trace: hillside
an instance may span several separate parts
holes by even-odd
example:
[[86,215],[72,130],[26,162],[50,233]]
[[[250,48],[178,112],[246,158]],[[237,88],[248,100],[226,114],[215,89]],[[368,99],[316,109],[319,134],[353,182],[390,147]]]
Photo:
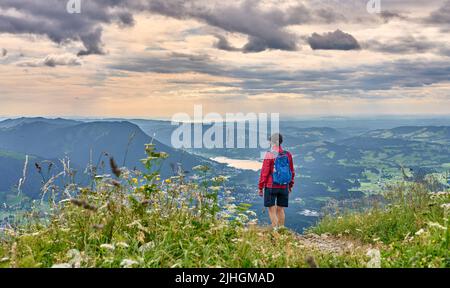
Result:
[[[26,220],[26,224],[14,229],[9,228],[2,230],[0,246],[0,267],[214,267],[450,267],[449,255],[450,239],[448,216],[450,201],[450,192],[429,193],[423,185],[413,184],[401,184],[386,191],[384,199],[386,206],[376,205],[359,213],[351,210],[341,212],[333,211],[302,237],[286,229],[274,231],[258,225],[247,204],[232,205],[228,199],[217,198],[220,190],[225,189],[224,177],[211,175],[207,167],[197,167],[198,182],[186,182],[182,176],[160,181],[159,175],[151,173],[135,175],[126,174],[114,179],[117,185],[110,185],[112,179],[104,179],[97,183],[96,189],[82,188],[80,194],[54,204],[50,220],[33,217]],[[146,167],[151,168],[153,162],[166,156],[148,145]]]
[[[191,154],[171,148],[150,137],[135,125],[125,121],[115,122],[93,122],[85,123],[61,119],[29,118],[21,118],[14,120],[6,120],[0,123],[0,150],[9,151],[21,156],[22,161],[12,164],[8,161],[0,161],[0,169],[10,171],[4,177],[0,184],[6,187],[9,183],[18,181],[17,174],[22,173],[24,162],[24,155],[35,155],[39,160],[29,164],[31,165],[48,160],[58,164],[60,159],[69,159],[73,170],[79,172],[75,175],[77,183],[87,183],[87,176],[84,172],[89,165],[93,166],[98,174],[103,174],[111,172],[107,164],[111,156],[120,164],[131,169],[144,167],[139,162],[145,155],[142,148],[148,143],[154,143],[157,149],[171,155],[169,159],[161,163],[161,167],[155,167],[163,177],[169,177],[174,174],[174,169],[181,167],[187,171],[198,165],[207,163],[211,166],[218,165],[213,162]],[[55,175],[60,172],[55,166],[50,174]]]
[[20,117],[22,118],[7,119],[0,121],[0,128],[11,128],[19,126],[24,124],[28,124],[36,122],[41,122],[54,125],[66,126],[79,124],[80,122],[72,120],[60,118],[51,119],[42,117]]
[[370,137],[379,138],[389,138],[409,140],[430,142],[434,143],[443,144],[450,144],[450,126],[425,126],[421,127],[415,126],[403,126],[390,129],[385,129],[372,131],[365,134]]
[[[26,155],[14,152],[0,150],[0,173],[1,177],[0,186],[0,203],[10,203],[9,199],[13,198],[19,194],[18,187],[19,181],[23,176]],[[26,178],[21,187],[21,192],[27,196],[32,197],[40,194],[40,189],[42,186],[42,177],[36,172],[35,163],[41,163],[44,159],[30,155],[28,159],[28,164],[25,170],[25,174]]]
[[[376,197],[389,185],[400,181],[414,179],[418,181],[428,175],[439,176],[439,180],[429,189],[433,191],[441,191],[449,187],[448,170],[450,163],[450,146],[443,144],[449,126],[400,126],[396,128],[370,130],[374,124],[362,121],[349,123],[337,121],[333,128],[322,125],[334,123],[317,121],[307,124],[315,127],[305,127],[305,123],[294,121],[281,121],[281,127],[286,137],[284,147],[293,154],[297,173],[291,204],[287,214],[293,220],[287,224],[289,228],[300,233],[318,221],[323,207],[330,201],[359,201],[367,197]],[[259,165],[261,149],[192,149],[181,151],[170,147],[170,136],[175,127],[166,121],[135,120],[123,121],[117,119],[76,121],[61,119],[31,118],[19,118],[0,122],[0,149],[22,155],[32,155],[40,160],[30,163],[29,173],[36,173],[35,162],[42,165],[46,181],[62,171],[60,159],[70,159],[70,167],[75,175],[71,181],[88,186],[93,177],[111,173],[109,158],[113,157],[120,167],[124,164],[130,170],[143,168],[139,160],[145,156],[142,147],[153,141],[158,150],[168,153],[170,157],[161,162],[161,167],[153,167],[165,178],[172,176],[182,166],[189,176],[193,175],[192,167],[204,164],[212,167],[215,173],[229,176],[228,189],[232,192],[236,202],[250,203],[260,219],[266,220],[260,198],[254,190],[258,179],[258,171],[238,169],[214,162],[207,158],[226,157],[232,160],[249,160]],[[14,191],[23,169],[23,160],[10,165],[8,161],[1,161],[0,169],[7,171],[1,192]],[[34,183],[26,193],[39,199],[41,181]],[[433,136],[416,139],[402,135],[417,134],[424,129]],[[48,159],[55,164],[47,174]],[[432,141],[440,135],[438,143]]]

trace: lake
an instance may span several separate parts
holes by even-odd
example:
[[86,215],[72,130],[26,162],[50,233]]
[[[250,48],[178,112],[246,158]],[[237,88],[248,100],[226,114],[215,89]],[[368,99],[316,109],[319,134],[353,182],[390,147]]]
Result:
[[262,162],[257,161],[253,160],[233,159],[226,157],[215,157],[213,158],[209,158],[212,160],[221,163],[226,164],[231,167],[238,169],[247,170],[257,171],[261,170]]

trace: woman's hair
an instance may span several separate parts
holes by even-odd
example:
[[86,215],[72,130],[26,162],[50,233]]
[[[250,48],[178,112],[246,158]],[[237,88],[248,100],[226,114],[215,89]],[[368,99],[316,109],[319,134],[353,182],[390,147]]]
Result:
[[283,137],[280,133],[276,133],[272,135],[269,140],[270,140],[271,144],[276,145],[281,145],[283,142]]

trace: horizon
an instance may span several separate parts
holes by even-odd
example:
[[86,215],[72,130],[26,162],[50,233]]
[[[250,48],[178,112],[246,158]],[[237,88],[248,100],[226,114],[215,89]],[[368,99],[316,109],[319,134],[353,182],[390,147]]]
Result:
[[[321,121],[328,121],[332,120],[339,121],[355,121],[360,120],[365,121],[414,120],[450,120],[450,114],[435,115],[431,114],[421,114],[419,115],[349,115],[345,116],[335,115],[309,116],[311,117],[303,116],[297,116],[299,117],[292,116],[280,117],[280,122],[298,122]],[[67,116],[59,115],[51,116],[47,115],[39,116],[24,116],[20,115],[8,116],[4,116],[0,115],[0,122],[7,120],[30,119],[40,118],[44,119],[53,120],[61,119],[65,120],[84,121],[122,121],[120,120],[129,121],[156,121],[169,122],[173,120],[171,118],[131,117],[119,117],[97,116],[90,117],[78,116]],[[239,122],[244,120],[247,121],[246,119],[234,119],[234,118],[227,121],[224,118],[222,122]],[[213,123],[222,121],[213,119],[210,121],[203,119],[202,123],[206,123],[210,122]],[[182,121],[182,123],[197,123],[194,121]]]

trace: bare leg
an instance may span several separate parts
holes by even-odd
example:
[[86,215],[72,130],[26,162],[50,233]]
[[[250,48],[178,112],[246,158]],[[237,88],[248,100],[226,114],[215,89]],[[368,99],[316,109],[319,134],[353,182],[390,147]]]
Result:
[[268,207],[269,217],[271,221],[272,227],[274,228],[278,226],[277,210],[277,206],[271,206],[273,207]]
[[276,212],[277,214],[278,224],[280,227],[284,226],[285,222],[285,214],[284,207],[277,206],[277,210]]

